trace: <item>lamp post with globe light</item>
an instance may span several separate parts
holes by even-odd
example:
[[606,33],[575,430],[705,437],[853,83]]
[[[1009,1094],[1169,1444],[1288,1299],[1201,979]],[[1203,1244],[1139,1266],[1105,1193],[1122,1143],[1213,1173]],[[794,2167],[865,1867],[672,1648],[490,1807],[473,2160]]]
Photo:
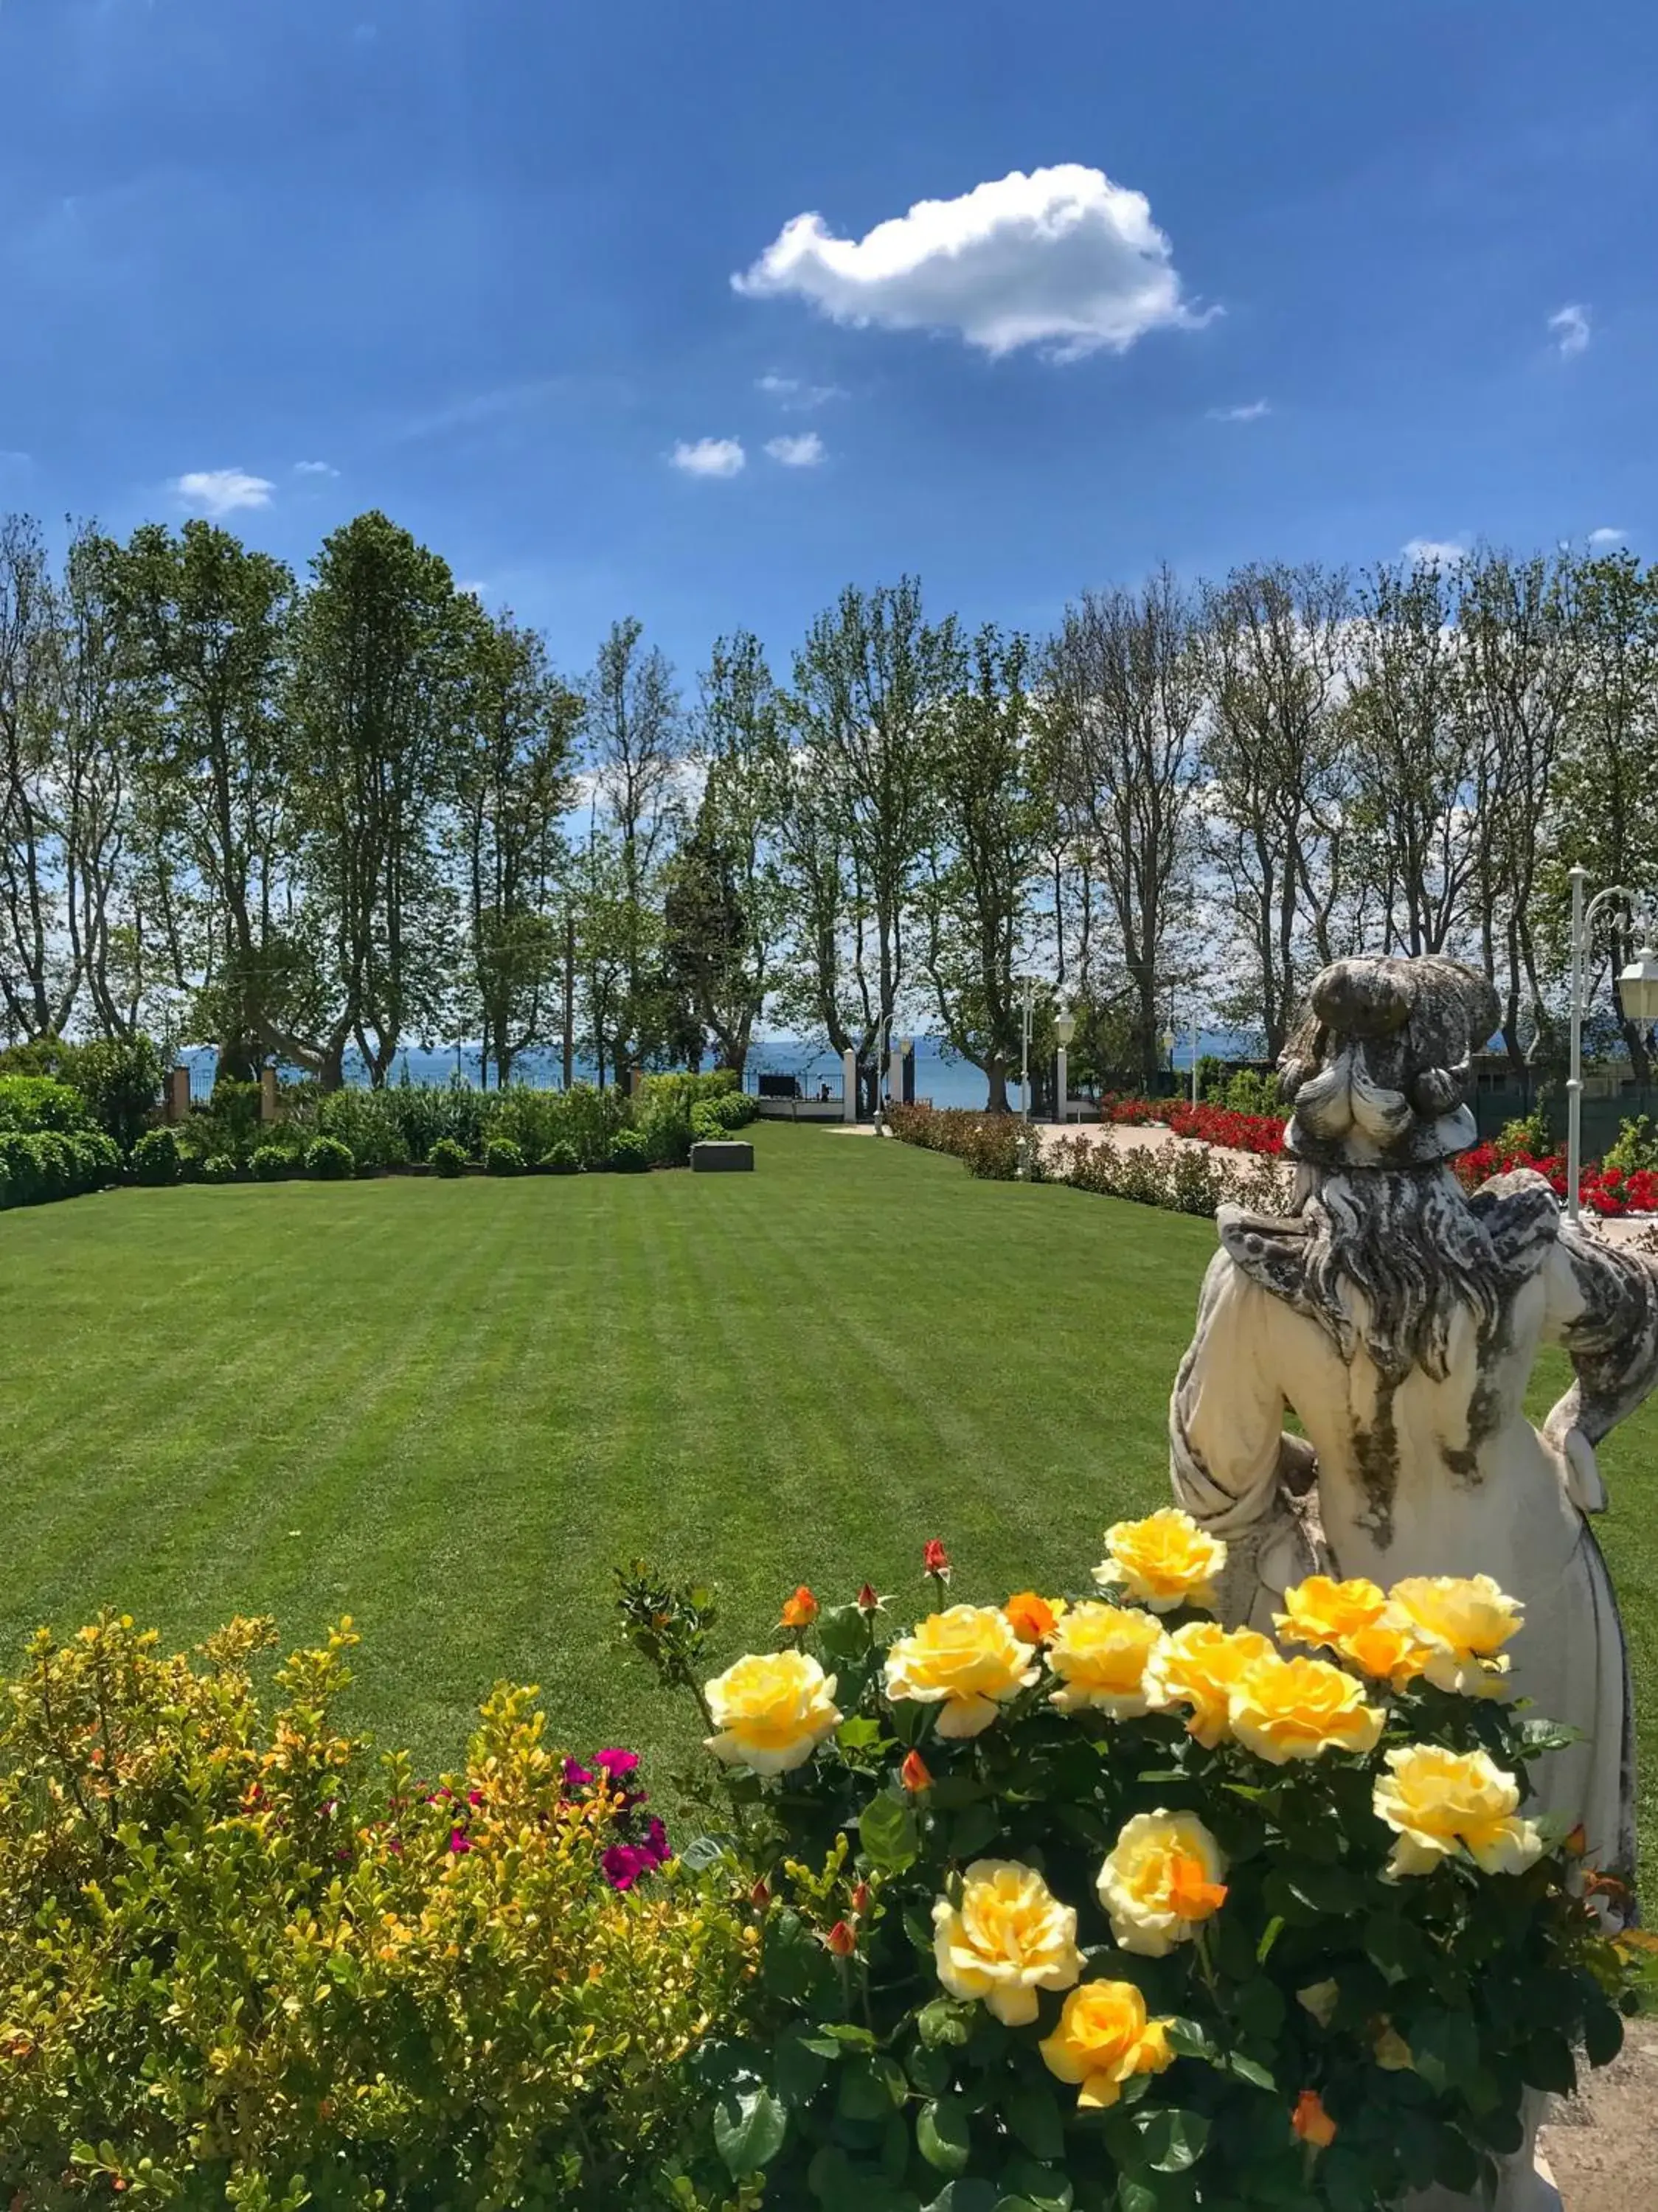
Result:
[[1068,1048],[1076,1033],[1076,1023],[1074,1014],[1066,1008],[1055,1016],[1054,1029],[1057,1042],[1056,1119],[1062,1126],[1068,1118],[1069,1084]]
[[[1570,945],[1570,1055],[1568,1089],[1568,1126],[1567,1204],[1569,1218],[1575,1224],[1581,1219],[1580,1191],[1582,1158],[1582,1030],[1587,1006],[1588,969],[1594,916],[1603,905],[1616,899],[1625,902],[1639,922],[1642,903],[1636,893],[1621,885],[1607,886],[1585,904],[1588,871],[1580,865],[1571,868],[1572,901]],[[1658,1021],[1658,952],[1651,945],[1650,921],[1642,925],[1647,941],[1618,976],[1618,1001],[1625,1018],[1638,1024]]]

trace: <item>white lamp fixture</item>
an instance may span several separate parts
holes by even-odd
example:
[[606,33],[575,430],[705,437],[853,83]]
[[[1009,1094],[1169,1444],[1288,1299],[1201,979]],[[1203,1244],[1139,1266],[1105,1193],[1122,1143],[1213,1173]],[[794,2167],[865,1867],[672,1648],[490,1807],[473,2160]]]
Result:
[[1658,952],[1649,943],[1637,951],[1633,959],[1620,973],[1618,979],[1618,1000],[1625,1017],[1632,1022],[1643,1024],[1658,1022]]
[[1054,1027],[1057,1041],[1062,1048],[1069,1046],[1075,1036],[1077,1023],[1073,1014],[1067,1011],[1058,1014],[1055,1019]]

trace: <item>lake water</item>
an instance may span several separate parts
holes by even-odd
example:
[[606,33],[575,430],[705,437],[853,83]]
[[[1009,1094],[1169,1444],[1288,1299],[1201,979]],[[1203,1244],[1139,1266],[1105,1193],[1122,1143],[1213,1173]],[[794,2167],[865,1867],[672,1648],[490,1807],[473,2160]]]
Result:
[[[938,1039],[916,1038],[916,1094],[937,1106],[982,1109],[987,1102],[987,1083],[981,1072],[966,1061],[948,1056]],[[759,1073],[793,1074],[799,1079],[803,1094],[813,1097],[824,1081],[838,1095],[841,1072],[838,1056],[809,1041],[777,1037],[758,1041],[751,1049],[748,1064],[748,1088]],[[479,1049],[465,1044],[426,1051],[416,1047],[398,1054],[391,1080],[442,1085],[456,1079],[474,1088],[480,1081]],[[515,1079],[531,1084],[557,1085],[561,1058],[556,1051],[537,1050],[524,1054],[515,1065]],[[180,1057],[191,1068],[192,1096],[205,1098],[211,1091],[216,1055],[210,1047],[184,1048]],[[1247,1048],[1247,1041],[1232,1033],[1199,1032],[1199,1054],[1239,1054]],[[1176,1068],[1190,1069],[1190,1040],[1182,1036],[1173,1050]],[[347,1079],[359,1084],[367,1081],[362,1063],[347,1058]],[[577,1060],[577,1080],[592,1080],[594,1067]],[[1009,1089],[1016,1092],[1016,1071]]]

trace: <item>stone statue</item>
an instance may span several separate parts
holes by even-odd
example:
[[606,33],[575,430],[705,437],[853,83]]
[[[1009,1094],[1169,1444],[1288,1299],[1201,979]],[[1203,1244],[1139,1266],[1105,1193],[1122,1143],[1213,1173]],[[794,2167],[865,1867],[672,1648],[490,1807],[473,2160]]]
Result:
[[[1385,1588],[1407,1576],[1488,1574],[1526,1607],[1524,1630],[1511,1648],[1515,1690],[1583,1738],[1539,1765],[1543,1806],[1584,1821],[1589,1855],[1606,1873],[1633,1884],[1633,1717],[1624,1637],[1607,1570],[1587,1517],[1606,1504],[1594,1448],[1658,1381],[1658,1276],[1649,1260],[1570,1225],[1545,1177],[1527,1170],[1499,1176],[1467,1196],[1448,1164],[1478,1139],[1468,1103],[1471,1054],[1497,1027],[1498,1006],[1485,979],[1448,959],[1343,960],[1316,977],[1305,1019],[1280,1060],[1283,1091],[1293,1107],[1285,1146],[1297,1164],[1295,1211],[1282,1219],[1222,1206],[1194,1340],[1180,1367],[1171,1404],[1172,1474],[1178,1501],[1231,1547],[1222,1610],[1269,1633],[1283,1588],[1312,1571],[1368,1577]],[[1533,1358],[1544,1343],[1564,1346],[1576,1378],[1538,1433],[1522,1410]],[[1527,2156],[1505,2176],[1501,2206],[1546,2204]],[[1287,1407],[1304,1433],[1283,1432]]]

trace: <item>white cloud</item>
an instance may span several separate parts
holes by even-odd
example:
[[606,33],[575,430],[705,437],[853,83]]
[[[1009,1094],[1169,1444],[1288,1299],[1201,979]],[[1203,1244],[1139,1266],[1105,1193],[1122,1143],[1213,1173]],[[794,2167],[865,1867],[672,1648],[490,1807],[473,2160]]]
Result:
[[746,454],[740,440],[705,437],[692,442],[677,441],[670,456],[673,466],[685,472],[699,477],[728,478],[741,471],[746,463]]
[[1467,546],[1455,541],[1445,541],[1417,537],[1408,540],[1401,550],[1410,561],[1420,566],[1436,565],[1448,568],[1460,565],[1467,559]]
[[1209,419],[1223,422],[1247,422],[1261,419],[1271,412],[1271,404],[1262,398],[1250,403],[1223,408],[1212,408],[1208,410]]
[[176,495],[187,505],[196,507],[210,518],[218,519],[241,510],[268,507],[274,485],[269,481],[234,468],[188,472],[175,479],[173,488]]
[[1568,304],[1548,317],[1547,328],[1555,334],[1557,349],[1562,358],[1572,358],[1586,350],[1590,343],[1591,328],[1588,310],[1580,304]]
[[337,478],[341,471],[332,465],[321,460],[302,460],[294,464],[295,473],[302,475],[326,478]]
[[791,468],[808,468],[820,465],[826,456],[822,439],[815,431],[809,431],[799,435],[782,435],[768,441],[765,449],[769,456],[784,466]]
[[1590,547],[1603,550],[1624,544],[1629,534],[1621,528],[1601,526],[1588,532],[1588,542]]
[[756,388],[789,411],[807,411],[833,399],[846,396],[844,388],[834,384],[815,385],[796,378],[768,373],[757,380]]
[[1074,358],[1103,347],[1122,353],[1149,329],[1200,321],[1184,302],[1167,238],[1153,222],[1146,196],[1115,184],[1097,168],[1068,163],[984,183],[955,199],[922,201],[856,240],[835,237],[817,213],[797,215],[750,268],[731,278],[735,289],[748,297],[802,296],[838,322],[893,329],[948,329],[995,356],[1032,343],[1050,347],[1060,358]]

